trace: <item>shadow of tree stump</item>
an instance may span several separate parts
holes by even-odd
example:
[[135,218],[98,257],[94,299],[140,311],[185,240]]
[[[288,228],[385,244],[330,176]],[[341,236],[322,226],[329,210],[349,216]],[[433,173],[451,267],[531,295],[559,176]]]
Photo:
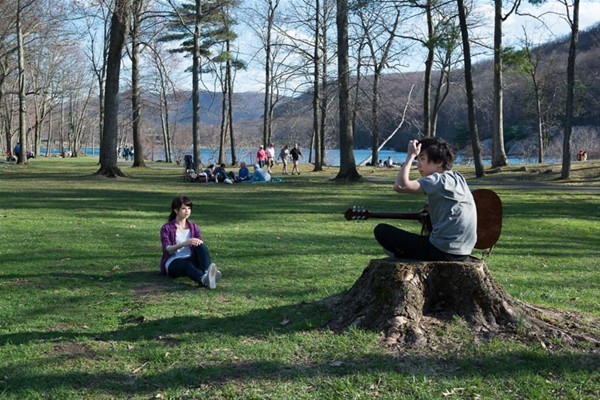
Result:
[[335,332],[355,327],[382,332],[384,339],[388,345],[411,346],[415,347],[428,346],[435,348],[439,344],[440,332],[448,331],[447,327],[458,319],[463,320],[475,340],[508,336],[521,341],[537,341],[549,348],[559,344],[574,347],[599,348],[600,341],[592,328],[593,324],[569,313],[536,307],[515,299],[494,280],[484,262],[476,259],[463,262],[425,262],[389,258],[371,260],[361,276],[348,291],[327,299],[325,303],[335,314],[329,325]]

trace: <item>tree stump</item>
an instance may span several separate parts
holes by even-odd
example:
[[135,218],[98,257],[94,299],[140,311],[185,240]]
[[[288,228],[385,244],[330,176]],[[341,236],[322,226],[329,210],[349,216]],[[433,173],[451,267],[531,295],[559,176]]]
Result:
[[597,349],[600,342],[591,329],[592,323],[586,325],[567,313],[535,307],[514,299],[493,279],[485,263],[478,259],[462,262],[424,262],[412,260],[387,258],[371,260],[361,276],[347,292],[332,297],[326,302],[336,316],[328,323],[331,329],[338,331],[353,327],[381,331],[388,345],[415,346],[436,346],[444,336],[444,328],[458,319],[464,321],[475,338],[490,338],[498,336],[510,336],[517,339],[536,340],[547,346],[554,346],[558,341],[574,347],[582,342],[593,343]]

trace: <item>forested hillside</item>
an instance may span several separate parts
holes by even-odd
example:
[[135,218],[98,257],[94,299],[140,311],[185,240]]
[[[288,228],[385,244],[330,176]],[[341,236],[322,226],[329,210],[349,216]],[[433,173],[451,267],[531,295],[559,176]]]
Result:
[[[404,149],[407,140],[420,134],[422,121],[423,76],[422,72],[386,74],[381,81],[380,122],[384,137],[398,127],[406,107],[405,121],[399,131],[386,147]],[[532,49],[539,61],[537,75],[543,87],[543,111],[548,137],[561,134],[561,117],[564,113],[566,68],[568,49],[568,37]],[[600,24],[591,29],[580,33],[579,50],[577,57],[577,104],[575,126],[595,127],[600,128]],[[505,66],[505,99],[504,103],[505,141],[510,152],[512,141],[522,141],[535,134],[534,107],[531,76],[511,66]],[[302,93],[292,97],[284,98],[275,109],[274,128],[274,142],[279,144],[299,142],[305,147],[310,145],[312,126],[312,93]],[[451,74],[451,85],[448,97],[441,108],[437,131],[439,135],[462,147],[468,142],[466,103],[463,85],[463,70],[453,70]],[[261,137],[263,102],[263,93],[235,93],[234,124],[238,142],[248,145],[259,144]],[[488,60],[474,64],[474,74],[480,138],[484,141],[491,137],[493,80],[492,82],[492,62]],[[206,145],[215,146],[218,141],[222,97],[220,93],[202,92],[200,97],[202,133]],[[366,86],[359,91],[363,97],[358,99],[357,116],[355,131],[355,144],[357,148],[371,148],[370,119],[369,79],[363,78],[361,85]],[[184,130],[191,125],[191,92],[179,92],[172,102],[176,103],[178,124]],[[333,82],[330,87],[330,107],[328,111],[328,148],[337,147],[338,139],[337,127],[336,88]],[[159,121],[150,115],[148,123],[158,125]]]
[[[422,72],[391,74],[383,77],[382,82],[380,119],[384,136],[395,129],[401,120],[403,111],[408,102],[406,120],[399,132],[389,143],[389,147],[404,148],[408,139],[421,133],[422,109]],[[596,25],[593,29],[580,33],[579,50],[577,57],[577,104],[575,126],[587,126],[600,127],[600,25]],[[532,51],[539,59],[537,78],[543,84],[543,113],[547,131],[550,136],[561,127],[561,117],[564,113],[566,69],[568,49],[568,37],[536,48]],[[521,140],[535,132],[532,81],[527,73],[505,65],[505,112],[504,117],[506,142],[516,139]],[[451,86],[449,94],[440,111],[438,135],[460,144],[468,139],[466,129],[467,125],[466,102],[463,86],[463,70],[453,70],[451,74]],[[484,140],[491,136],[491,125],[493,82],[491,60],[474,64],[474,76],[480,138]],[[279,127],[293,127],[277,131],[278,138],[290,133],[296,138],[302,130],[310,133],[311,123],[311,96],[300,96],[287,102],[278,108]],[[370,103],[366,94],[369,89],[359,91],[364,97],[358,101],[359,109],[355,132],[356,147],[371,147],[369,112]],[[330,141],[335,144],[336,126],[333,122],[330,126]],[[369,85],[368,80],[363,80],[362,85]]]

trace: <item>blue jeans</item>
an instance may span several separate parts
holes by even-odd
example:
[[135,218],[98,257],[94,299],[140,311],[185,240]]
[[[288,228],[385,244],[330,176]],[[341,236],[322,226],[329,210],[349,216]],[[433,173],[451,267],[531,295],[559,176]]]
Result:
[[211,263],[211,258],[207,247],[204,243],[198,246],[191,246],[192,256],[185,258],[178,258],[173,260],[168,267],[168,276],[175,278],[186,276],[198,283],[201,283],[201,279]]

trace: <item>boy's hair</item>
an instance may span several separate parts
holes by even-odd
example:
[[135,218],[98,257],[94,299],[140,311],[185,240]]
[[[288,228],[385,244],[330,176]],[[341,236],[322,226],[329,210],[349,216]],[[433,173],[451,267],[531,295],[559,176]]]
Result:
[[421,153],[425,153],[427,156],[429,161],[436,163],[442,163],[442,168],[445,170],[449,170],[452,168],[454,157],[448,144],[445,140],[436,137],[432,138],[429,137],[418,140],[421,145]]
[[175,197],[172,201],[171,208],[171,212],[168,220],[171,221],[175,219],[177,215],[178,214],[174,211],[179,209],[184,205],[190,207],[190,210],[193,206],[192,200],[185,196],[177,196],[179,197]]

